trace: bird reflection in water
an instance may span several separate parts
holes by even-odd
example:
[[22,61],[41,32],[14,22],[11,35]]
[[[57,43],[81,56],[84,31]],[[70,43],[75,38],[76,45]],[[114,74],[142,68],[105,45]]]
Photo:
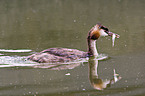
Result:
[[76,67],[80,66],[81,63],[79,62],[73,62],[75,63],[65,64],[61,64],[63,63],[57,64],[40,64],[32,67],[35,68],[46,68],[50,70],[61,70],[74,69]]
[[105,89],[105,88],[109,87],[113,84],[120,80],[121,78],[121,77],[118,73],[117,75],[114,68],[114,75],[112,79],[108,80],[107,79],[105,80],[99,78],[98,71],[98,60],[96,58],[92,57],[90,57],[89,60],[89,76],[90,82],[94,89],[101,90]]

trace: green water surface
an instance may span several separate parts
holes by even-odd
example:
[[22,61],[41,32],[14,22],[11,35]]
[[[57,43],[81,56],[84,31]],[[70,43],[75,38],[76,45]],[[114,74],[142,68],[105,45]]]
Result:
[[[8,56],[8,58],[0,59],[0,96],[21,96],[25,95],[34,96],[145,96],[145,0],[0,0],[0,49],[29,49],[33,51],[29,52],[20,53],[14,52],[0,52],[0,57],[4,56]],[[90,84],[88,73],[89,71],[88,62],[78,64],[78,63],[71,65],[61,67],[60,64],[56,66],[52,65],[48,67],[44,66],[45,67],[34,66],[36,67],[28,66],[21,66],[18,64],[24,62],[18,59],[17,66],[13,66],[5,67],[7,65],[11,65],[11,63],[6,63],[7,60],[12,61],[16,57],[21,57],[30,55],[32,53],[41,51],[48,48],[55,47],[61,47],[77,49],[84,51],[87,51],[87,40],[86,40],[88,32],[92,26],[99,22],[108,27],[111,31],[120,35],[120,38],[115,40],[115,45],[116,46],[112,47],[111,37],[101,38],[97,41],[98,52],[106,54],[110,57],[107,60],[99,61],[98,72],[100,78],[105,79],[111,79],[113,75],[113,69],[116,69],[116,72],[119,73],[122,79],[108,88],[101,91],[94,89]],[[11,59],[8,59],[10,55]]]

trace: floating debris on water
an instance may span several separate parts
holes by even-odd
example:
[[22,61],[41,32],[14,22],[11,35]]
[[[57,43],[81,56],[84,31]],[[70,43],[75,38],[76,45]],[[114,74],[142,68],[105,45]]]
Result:
[[71,73],[68,73],[64,75],[68,76],[71,75],[69,74]]

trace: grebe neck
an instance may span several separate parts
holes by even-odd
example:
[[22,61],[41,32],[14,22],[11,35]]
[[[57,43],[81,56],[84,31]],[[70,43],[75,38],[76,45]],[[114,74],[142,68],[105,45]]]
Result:
[[98,56],[98,52],[96,46],[96,40],[88,39],[88,55],[91,56],[97,57]]

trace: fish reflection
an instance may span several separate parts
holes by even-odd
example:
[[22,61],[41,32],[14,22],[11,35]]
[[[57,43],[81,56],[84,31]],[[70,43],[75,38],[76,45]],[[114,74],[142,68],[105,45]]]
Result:
[[89,59],[89,76],[90,82],[94,89],[101,90],[105,89],[106,88],[111,86],[111,84],[113,84],[120,80],[121,78],[119,75],[118,73],[117,75],[114,68],[114,75],[112,79],[108,80],[104,80],[100,78],[99,79],[98,70],[98,60],[93,57],[92,57],[90,58]]

